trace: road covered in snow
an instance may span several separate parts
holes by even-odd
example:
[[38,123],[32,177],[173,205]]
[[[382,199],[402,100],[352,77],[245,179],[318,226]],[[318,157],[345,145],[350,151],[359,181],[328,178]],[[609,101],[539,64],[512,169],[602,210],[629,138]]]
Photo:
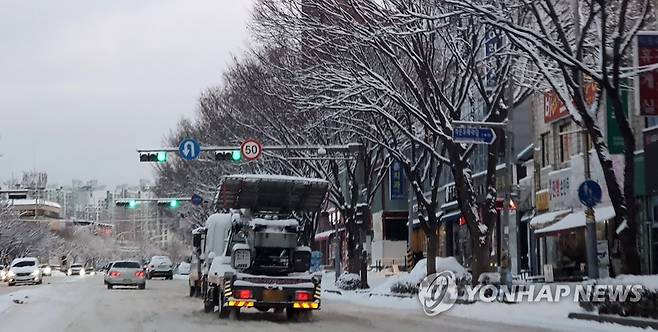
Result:
[[[241,330],[246,331],[389,331],[529,331],[528,326],[515,326],[504,323],[514,321],[513,317],[500,317],[500,322],[482,321],[450,315],[440,315],[436,317],[427,317],[415,308],[376,307],[343,299],[339,296],[328,294],[321,309],[309,323],[287,322],[285,316],[272,313],[260,313],[255,310],[243,313],[238,321],[222,320],[216,314],[203,313],[201,300],[187,297],[186,280],[148,280],[146,290],[126,289],[109,290],[104,287],[101,276],[88,277],[57,277],[46,279],[45,285],[13,287],[0,286],[0,319],[2,331],[184,331],[192,332]],[[532,331],[548,331],[550,330],[533,327]],[[372,302],[379,301],[373,297]]]

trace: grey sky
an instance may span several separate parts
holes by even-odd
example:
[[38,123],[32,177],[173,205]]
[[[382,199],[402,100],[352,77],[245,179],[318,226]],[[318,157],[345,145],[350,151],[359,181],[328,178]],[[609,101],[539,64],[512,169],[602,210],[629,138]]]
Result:
[[163,138],[182,116],[191,117],[194,113],[197,98],[202,90],[220,82],[221,72],[233,55],[239,55],[245,48],[248,38],[246,25],[249,20],[252,0],[196,0],[192,1],[158,0],[146,1],[126,0],[116,1],[65,0],[50,1],[0,0],[0,155],[0,180],[6,180],[13,174],[19,178],[21,171],[32,169],[48,171],[50,183],[69,184],[72,178],[85,180],[94,178],[110,186],[123,183],[136,183],[139,178],[152,176],[149,164],[139,163],[135,148],[160,146]]

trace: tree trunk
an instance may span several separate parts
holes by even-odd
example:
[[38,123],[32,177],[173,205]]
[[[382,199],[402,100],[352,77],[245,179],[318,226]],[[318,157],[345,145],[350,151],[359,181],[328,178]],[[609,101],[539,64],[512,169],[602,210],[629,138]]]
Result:
[[427,236],[427,275],[430,275],[436,273],[436,260],[438,245],[438,236],[437,231],[438,227],[436,222],[430,221],[426,236]]
[[490,248],[490,240],[483,244],[476,238],[472,238],[472,250],[473,254],[472,269],[473,283],[476,284],[480,275],[485,272],[489,272],[490,266],[490,254],[489,256]]

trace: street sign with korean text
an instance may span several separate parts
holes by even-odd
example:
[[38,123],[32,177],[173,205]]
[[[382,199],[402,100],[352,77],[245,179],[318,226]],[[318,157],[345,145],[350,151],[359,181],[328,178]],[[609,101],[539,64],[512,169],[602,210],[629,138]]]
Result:
[[201,152],[201,147],[199,143],[195,140],[190,138],[186,138],[181,141],[179,145],[179,154],[183,159],[188,160],[194,160],[198,158]]
[[259,158],[262,153],[263,148],[261,143],[253,139],[250,139],[243,142],[241,146],[241,153],[243,157],[249,160],[254,160]]
[[492,128],[480,127],[455,127],[453,130],[453,138],[455,142],[460,143],[483,144],[492,144],[496,138],[496,134]]
[[[638,89],[636,89],[638,95],[636,99],[639,103],[638,108],[640,116],[658,116],[658,89],[656,84],[658,83],[658,70],[651,70],[640,74],[638,78]],[[658,63],[658,32],[652,31],[642,31],[637,34],[637,53],[636,60],[639,67],[647,66]]]

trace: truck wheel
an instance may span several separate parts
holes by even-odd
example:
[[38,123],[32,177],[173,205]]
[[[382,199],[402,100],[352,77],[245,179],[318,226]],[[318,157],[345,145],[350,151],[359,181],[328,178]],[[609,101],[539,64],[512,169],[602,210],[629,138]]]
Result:
[[232,320],[238,320],[239,318],[240,313],[240,309],[238,308],[232,308],[230,309],[229,310],[229,319]]
[[291,308],[287,308],[286,311],[286,315],[287,319],[292,321],[297,319],[298,312],[299,311]]
[[302,322],[310,322],[312,317],[312,310],[302,310],[297,313],[297,321]]

